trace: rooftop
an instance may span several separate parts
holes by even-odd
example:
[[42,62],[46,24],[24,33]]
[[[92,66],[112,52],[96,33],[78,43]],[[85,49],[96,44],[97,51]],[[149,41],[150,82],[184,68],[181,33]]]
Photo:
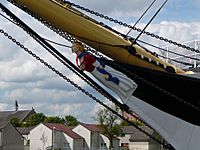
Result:
[[69,136],[74,139],[82,139],[82,137],[73,131],[68,127],[63,124],[49,123],[43,123],[43,124],[52,130],[53,130],[53,129],[57,131],[61,131],[68,135]]

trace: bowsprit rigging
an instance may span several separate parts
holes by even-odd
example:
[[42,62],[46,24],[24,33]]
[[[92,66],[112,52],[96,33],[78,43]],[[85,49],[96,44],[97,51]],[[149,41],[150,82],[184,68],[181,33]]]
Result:
[[153,0],[152,2],[143,13],[140,17],[134,24],[131,29],[127,32],[126,36],[128,36],[128,35],[132,30],[139,22],[142,18],[148,11],[153,5],[156,1],[157,0]]
[[[196,108],[198,114],[198,99],[196,102],[196,100],[198,96],[197,94],[193,94],[194,97],[189,97],[187,93],[182,91],[187,91],[190,89],[189,86],[188,87],[189,89],[184,88],[183,90],[178,91],[176,90],[181,88],[179,87],[185,87],[181,84],[185,85],[189,84],[194,87],[194,85],[196,86],[199,84],[195,84],[196,80],[192,81],[191,79],[187,78],[179,77],[175,75],[167,74],[161,74],[150,70],[146,72],[139,70],[139,73],[137,69],[136,69],[139,76],[149,80],[153,85],[157,85],[152,88],[152,85],[147,86],[152,90],[149,90],[146,86],[146,82],[137,78],[134,76],[127,73],[132,79],[136,80],[139,85],[140,85],[136,91],[135,92],[136,96],[140,97],[141,98],[159,108],[169,113],[177,116],[185,120],[190,121],[196,124],[199,124],[197,119],[193,119],[189,117],[188,118],[188,113],[195,114],[195,109],[192,108]],[[56,30],[57,28],[50,24],[49,26],[47,21],[42,21],[42,17],[37,19],[41,21],[47,26],[51,28],[58,33],[62,35],[65,37],[66,33],[61,31],[58,27],[58,31]],[[183,110],[178,112],[177,113],[176,108],[173,104],[174,103],[177,105],[185,107],[185,105],[189,105],[189,109],[186,114],[185,109],[186,108],[181,109]],[[169,101],[170,98],[170,102],[166,103],[166,105],[160,105],[156,102],[159,96],[161,98],[165,101]],[[170,77],[173,82],[173,88],[171,88],[171,85],[165,83],[167,82],[166,77],[170,79]],[[72,38],[67,36],[67,38],[71,41],[76,40]],[[176,96],[171,96],[166,93],[171,93],[171,95],[175,95]],[[159,83],[154,79],[159,79]],[[113,44],[108,46],[113,47]],[[133,66],[131,66],[132,71],[133,70]],[[163,92],[163,90],[167,91],[169,92]],[[194,89],[194,93],[199,93],[197,92],[196,92]],[[24,8],[21,6],[22,9],[26,9]],[[179,97],[178,100],[176,97]],[[182,99],[180,101],[179,98],[180,98]],[[136,72],[134,69],[134,73]],[[199,88],[195,88],[196,90]],[[130,68],[127,69],[130,70]],[[160,88],[155,88],[158,87]],[[172,105],[173,107],[170,106]]]
[[[33,0],[28,1],[24,0],[9,1],[29,14],[66,39],[71,42],[79,40],[85,44],[87,49],[91,51],[91,47],[109,57],[113,59],[111,60],[102,59],[106,64],[119,71],[125,74],[130,78],[138,85],[131,97],[127,101],[123,101],[133,111],[134,111],[151,126],[155,129],[177,150],[187,150],[189,149],[198,150],[199,146],[199,142],[194,141],[200,137],[200,123],[199,119],[200,111],[200,96],[198,93],[198,89],[200,89],[200,80],[192,77],[186,76],[187,72],[182,69],[175,66],[162,60],[155,54],[138,44],[137,42],[133,44],[134,38],[132,39],[124,35],[80,12],[72,7],[75,7],[98,16],[140,32],[177,46],[199,53],[199,50],[194,49],[187,46],[159,36],[128,25],[127,24],[103,15],[67,1],[55,0],[41,0],[39,4]],[[45,44],[44,40],[41,44],[48,49],[49,49]],[[170,120],[166,123],[162,120],[164,119]],[[187,134],[190,138],[183,136]]]
[[[165,69],[164,70],[172,71],[175,70],[163,62],[161,63],[162,62],[157,62],[157,58],[153,56],[152,56],[154,58],[151,58],[148,54],[147,58],[143,55],[138,55],[137,53],[136,57],[139,58],[143,58],[143,60],[141,61],[139,60],[135,62],[138,65],[143,65],[145,62],[146,67],[148,67],[160,70],[161,70]],[[116,47],[123,47],[123,45],[115,45],[112,43],[103,42],[95,40],[90,39],[92,38],[88,38],[75,34],[71,33],[69,33],[75,37],[78,37],[78,39],[85,39],[83,40],[88,41],[95,44],[95,45],[99,45],[101,44],[105,46],[111,46],[111,50],[113,46],[114,47],[116,48],[114,49],[119,49]],[[14,4],[18,6],[16,7],[20,7],[20,8],[28,13],[34,17],[37,17],[37,15],[36,15],[32,12],[28,10],[29,9],[23,7],[23,5],[21,5],[14,3]],[[124,47],[129,49],[131,51],[129,52],[135,51],[130,47],[125,45]],[[59,28],[59,31],[57,32],[62,32],[63,30]],[[177,68],[177,72],[183,72]],[[44,20],[43,23],[46,24],[46,22],[48,21]],[[154,65],[153,66],[149,64],[150,63],[152,64],[156,64],[156,66]],[[42,20],[41,16],[40,18],[37,19],[40,19],[41,22]],[[55,27],[56,26],[52,27],[53,29],[53,31]],[[124,58],[126,60],[130,60],[125,58]],[[131,61],[132,61],[135,59],[133,58]],[[123,61],[125,60],[121,60],[119,61]],[[149,63],[147,63],[146,62],[146,61],[149,62]],[[82,17],[85,16],[84,14]],[[68,26],[67,23],[66,26]],[[118,54],[118,55],[122,56],[119,54]],[[78,15],[80,15],[79,13]],[[51,25],[49,26],[51,27]],[[85,30],[84,28],[83,30]],[[64,32],[66,32],[65,30]],[[117,59],[119,59],[118,57]],[[155,58],[155,62],[154,60]],[[151,66],[148,66],[149,65]]]
[[[69,1],[66,1],[64,0],[63,3],[66,3],[73,7],[78,8],[76,9],[80,9],[84,11],[92,14],[98,16],[96,17],[100,17],[106,20],[108,20],[115,23],[116,24],[118,24],[122,26],[127,27],[133,30],[138,32],[142,32],[142,29],[138,28],[137,28],[134,26],[133,26],[121,21],[119,21],[103,14],[101,14],[99,13],[84,7],[77,4],[73,3]],[[175,41],[173,41],[164,37],[157,35],[153,33],[147,32],[149,31],[144,31],[143,34],[145,34],[150,37],[155,38],[168,43],[185,49],[188,50],[198,53],[200,53],[200,51],[186,45],[179,43]]]
[[[67,67],[82,79],[92,87],[95,89],[114,103],[119,107],[120,107],[122,111],[125,111],[131,115],[132,115],[133,112],[129,111],[127,106],[124,105],[120,103],[112,96],[97,84],[89,77],[85,74],[79,70],[66,58],[49,44],[41,37],[35,32],[10,12],[1,4],[0,3],[0,7],[15,21],[12,21],[12,22],[20,27],[25,31],[47,50],[49,52],[55,57],[63,64]],[[48,68],[55,73],[68,82],[73,86],[88,96],[93,100],[100,104],[116,115],[122,119],[126,121],[131,125],[135,127],[140,131],[159,143],[164,146],[169,148],[173,150],[173,147],[170,145],[165,143],[154,137],[148,133],[137,126],[132,122],[122,116],[105,104],[103,103],[89,92],[82,88],[77,84],[72,81],[64,75],[49,64],[31,51],[7,33],[1,29],[0,28],[0,33],[4,34],[4,36],[9,37],[7,38],[16,44],[26,52]],[[10,19],[8,20],[11,21]]]

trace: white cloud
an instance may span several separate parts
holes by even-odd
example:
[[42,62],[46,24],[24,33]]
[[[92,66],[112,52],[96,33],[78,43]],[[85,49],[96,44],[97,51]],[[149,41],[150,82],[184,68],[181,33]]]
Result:
[[146,6],[152,2],[149,0],[145,1],[137,0],[131,1],[133,0],[120,1],[122,0],[108,0],[110,1],[104,0],[100,0],[102,1],[96,0],[72,0],[73,3],[81,5],[85,7],[93,10],[104,14],[117,15],[123,16],[125,15],[134,16],[138,16],[138,10],[139,12],[144,9],[144,6]]
[[195,0],[199,6],[200,8],[200,0]]

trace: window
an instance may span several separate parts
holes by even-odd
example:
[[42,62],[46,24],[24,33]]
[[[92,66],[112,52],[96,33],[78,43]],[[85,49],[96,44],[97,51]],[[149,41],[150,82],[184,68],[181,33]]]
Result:
[[128,148],[129,147],[129,143],[121,143],[121,147],[127,147]]
[[70,149],[69,143],[64,143],[63,146],[64,149]]

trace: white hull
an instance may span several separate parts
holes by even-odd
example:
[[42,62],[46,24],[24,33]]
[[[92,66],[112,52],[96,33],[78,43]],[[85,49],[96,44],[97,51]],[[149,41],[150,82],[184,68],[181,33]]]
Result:
[[192,124],[173,116],[162,111],[152,106],[133,96],[128,100],[128,101],[124,102],[129,106],[130,110],[134,111],[139,116],[153,128],[169,143],[177,150],[199,150],[200,148],[200,127]]

